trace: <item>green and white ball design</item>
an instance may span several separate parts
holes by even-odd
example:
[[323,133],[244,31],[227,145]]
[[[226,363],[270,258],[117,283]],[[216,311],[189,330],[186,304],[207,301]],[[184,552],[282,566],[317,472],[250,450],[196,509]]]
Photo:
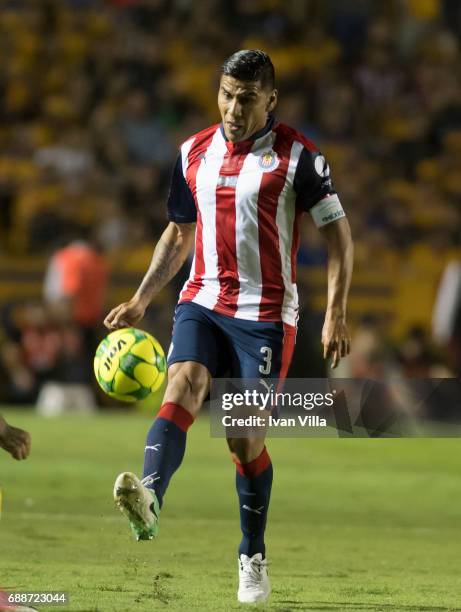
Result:
[[125,328],[110,333],[98,346],[94,360],[94,370],[96,379],[101,388],[110,396],[119,400],[131,402],[142,400],[155,393],[160,389],[165,379],[167,369],[165,355],[161,346],[155,338],[147,332],[134,328]]

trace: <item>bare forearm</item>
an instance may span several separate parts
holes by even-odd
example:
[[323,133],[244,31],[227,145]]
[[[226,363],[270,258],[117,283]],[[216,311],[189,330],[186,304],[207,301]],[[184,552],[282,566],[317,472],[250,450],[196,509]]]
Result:
[[346,313],[348,295],[352,274],[353,248],[351,244],[347,251],[341,254],[333,253],[329,255],[328,270],[328,290],[327,311],[337,315],[345,317]]
[[353,245],[348,221],[344,217],[339,220],[323,227],[321,231],[327,241],[328,249],[328,296],[327,307],[324,325],[322,331],[322,343],[324,347],[324,359],[332,357],[331,368],[336,368],[341,358],[345,357],[350,353],[351,341],[346,322],[346,307],[353,266]]
[[353,245],[348,224],[345,219],[340,222],[342,224],[341,231],[332,232],[327,236],[328,250],[328,266],[327,270],[328,284],[327,313],[333,315],[340,317],[345,317],[346,313],[347,301],[351,280],[353,265]]
[[152,299],[177,273],[185,261],[192,246],[193,230],[192,224],[188,224],[184,227],[176,224],[170,223],[162,235],[155,248],[150,266],[144,278],[134,297],[145,304],[148,304]]

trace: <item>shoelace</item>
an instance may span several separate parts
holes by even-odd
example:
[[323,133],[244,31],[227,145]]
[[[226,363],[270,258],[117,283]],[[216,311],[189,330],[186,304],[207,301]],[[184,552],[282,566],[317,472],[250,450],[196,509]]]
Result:
[[245,562],[240,561],[240,566],[243,573],[242,580],[243,586],[248,587],[254,587],[259,586],[261,575],[261,569],[267,567],[267,560],[265,559],[261,561],[255,559],[251,559]]

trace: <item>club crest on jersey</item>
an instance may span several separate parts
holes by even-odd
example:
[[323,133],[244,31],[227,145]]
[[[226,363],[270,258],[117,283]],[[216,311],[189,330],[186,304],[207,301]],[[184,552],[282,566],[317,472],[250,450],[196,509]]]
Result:
[[279,161],[277,154],[272,150],[268,150],[260,155],[259,160],[259,166],[264,172],[268,172],[273,170],[278,167]]

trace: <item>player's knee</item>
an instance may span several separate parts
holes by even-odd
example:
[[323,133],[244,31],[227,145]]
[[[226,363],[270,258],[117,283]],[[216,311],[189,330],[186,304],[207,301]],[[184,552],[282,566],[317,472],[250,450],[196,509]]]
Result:
[[197,413],[210,389],[210,375],[207,369],[203,365],[187,362],[183,363],[175,364],[169,369],[169,381],[167,391],[165,395],[169,401],[175,401],[179,403],[189,410]]

